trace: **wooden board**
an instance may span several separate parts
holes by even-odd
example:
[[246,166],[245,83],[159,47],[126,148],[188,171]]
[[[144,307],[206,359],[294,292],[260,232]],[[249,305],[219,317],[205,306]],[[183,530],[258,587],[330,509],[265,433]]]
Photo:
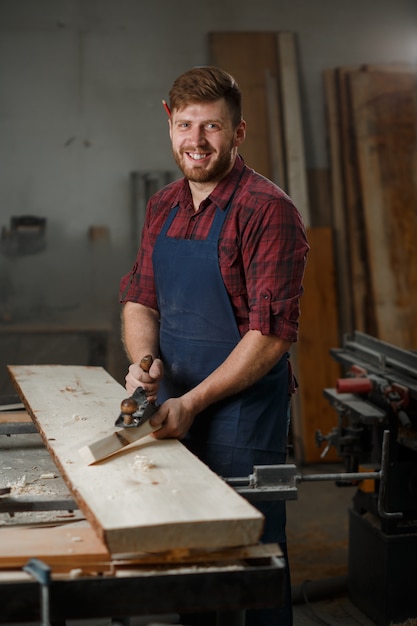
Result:
[[404,349],[417,349],[417,210],[417,74],[406,72],[363,71],[350,74],[349,79],[358,163],[363,201],[367,250],[377,337]]
[[148,551],[162,551],[183,548],[220,548],[258,543],[263,527],[263,516],[176,440],[157,440],[150,435],[127,452],[96,465],[88,466],[79,454],[79,449],[91,442],[114,432],[114,423],[127,392],[103,369],[98,367],[53,365],[35,366],[15,365],[8,368],[19,394],[38,427],[45,443],[80,508],[113,556]]
[[352,326],[347,332],[355,330],[365,331],[375,334],[373,310],[369,285],[369,274],[367,266],[365,232],[363,218],[363,201],[360,187],[359,174],[357,165],[355,137],[349,86],[349,74],[357,69],[345,67],[335,70],[335,87],[339,101],[341,158],[344,183],[344,193],[346,228],[345,239],[348,247],[347,254],[349,266],[350,289],[352,306]]
[[69,572],[76,569],[81,570],[85,573],[104,573],[110,571],[110,554],[91,527],[85,522],[76,523],[44,528],[37,528],[12,526],[0,528],[0,569],[14,569],[23,567],[30,558],[39,558],[49,565],[54,573]]
[[[341,374],[340,367],[330,355],[330,349],[339,346],[339,335],[337,314],[332,232],[330,228],[311,228],[306,231],[311,246],[304,281],[305,292],[301,300],[301,314],[299,339],[298,344],[300,348],[296,352],[296,373],[300,387],[296,395],[296,401],[299,405],[297,412],[293,417],[295,421],[293,430],[295,454],[298,462],[309,463],[320,462],[322,449],[317,446],[315,436],[318,429],[326,436],[337,424],[337,414],[323,395],[323,388],[334,387]],[[338,460],[333,447],[324,460],[329,462]]]
[[329,152],[331,164],[331,222],[333,230],[334,241],[337,252],[335,256],[335,268],[337,277],[336,286],[339,304],[338,309],[340,324],[340,334],[351,333],[353,329],[353,318],[351,280],[351,266],[349,260],[349,244],[347,233],[344,180],[342,161],[342,142],[341,131],[340,92],[338,87],[336,71],[332,70],[326,70],[323,75],[326,107],[326,118]]
[[[308,195],[307,176],[305,166],[304,142],[299,93],[299,80],[295,34],[290,32],[235,32],[214,32],[209,34],[210,58],[213,64],[223,68],[234,76],[242,90],[243,116],[247,123],[247,138],[239,150],[249,166],[275,182],[290,195],[303,216],[306,225],[311,225]],[[286,161],[278,165],[278,158],[282,158]]]
[[23,411],[4,411],[0,412],[0,424],[9,424],[13,423],[24,424],[29,424],[33,422],[31,418],[26,411],[22,410]]
[[278,59],[280,82],[280,87],[283,118],[283,130],[285,141],[286,167],[287,177],[286,190],[302,215],[306,228],[311,226],[311,220],[308,194],[303,127],[301,109],[297,54],[295,33],[289,32],[278,32],[277,37]]
[[247,123],[247,135],[244,144],[238,149],[249,166],[268,178],[272,179],[276,176],[273,167],[273,160],[270,153],[269,100],[271,94],[267,95],[267,76],[278,77],[276,33],[272,32],[225,32],[209,32],[210,62],[232,74],[238,83],[242,93],[243,116]]
[[278,544],[259,544],[219,550],[189,550],[185,549],[154,553],[140,553],[134,558],[126,560],[112,560],[107,549],[87,521],[83,520],[78,522],[55,525],[35,526],[3,526],[0,530],[0,572],[6,570],[21,569],[31,558],[37,558],[49,565],[54,573],[73,573],[77,575],[110,573],[122,567],[176,564],[189,564],[221,562],[249,559],[265,559],[271,557],[282,557],[282,552]]

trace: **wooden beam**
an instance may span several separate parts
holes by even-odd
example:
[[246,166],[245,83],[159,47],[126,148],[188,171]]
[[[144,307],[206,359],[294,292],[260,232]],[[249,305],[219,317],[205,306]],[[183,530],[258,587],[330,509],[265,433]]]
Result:
[[150,435],[125,453],[96,465],[88,466],[79,454],[79,449],[100,437],[111,434],[126,391],[103,369],[98,367],[53,365],[25,366],[14,365],[8,367],[17,391],[35,422],[47,447],[81,510],[113,556],[185,548],[221,548],[258,543],[263,527],[263,516],[252,506],[192,454],[178,440],[157,440]]

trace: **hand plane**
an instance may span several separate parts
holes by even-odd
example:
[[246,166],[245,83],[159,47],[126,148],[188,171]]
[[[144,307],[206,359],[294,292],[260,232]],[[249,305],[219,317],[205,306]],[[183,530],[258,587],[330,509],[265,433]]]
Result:
[[[115,423],[115,426],[126,428],[136,428],[148,421],[157,410],[158,407],[155,404],[148,401],[146,393],[143,387],[138,387],[131,396],[125,399],[121,403],[121,412]],[[153,361],[152,355],[146,355],[140,362],[140,367],[144,371],[148,373]]]
[[[152,426],[149,421],[152,416],[158,409],[157,405],[148,401],[145,390],[139,386],[130,397],[122,400],[120,407],[120,414],[116,420],[115,425],[121,429],[89,445],[84,447],[79,450],[80,455],[91,465],[114,455],[160,428],[162,424],[156,426]],[[152,356],[148,355],[141,360],[140,365],[143,370],[148,372],[153,362]]]

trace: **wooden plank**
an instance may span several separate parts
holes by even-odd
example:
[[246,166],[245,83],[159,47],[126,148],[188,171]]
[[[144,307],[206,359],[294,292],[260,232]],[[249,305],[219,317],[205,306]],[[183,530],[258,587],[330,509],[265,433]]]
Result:
[[362,71],[349,74],[349,78],[352,100],[352,106],[364,212],[367,251],[376,325],[376,335],[381,339],[405,349],[417,349],[417,246],[417,74],[407,72],[392,72]]
[[280,81],[281,103],[283,118],[283,128],[285,143],[287,186],[286,190],[302,215],[306,227],[312,226],[309,203],[303,129],[301,106],[301,100],[299,90],[299,80],[295,33],[289,32],[278,32],[277,37],[278,58]]
[[372,297],[370,289],[364,228],[362,198],[360,187],[352,113],[351,98],[349,87],[349,77],[351,72],[357,69],[347,67],[337,69],[335,77],[340,109],[340,134],[342,169],[343,173],[346,226],[346,238],[348,246],[348,259],[350,270],[350,281],[352,305],[352,329],[375,334]]
[[130,559],[129,561],[117,560],[113,561],[114,566],[118,567],[134,565],[141,565],[171,564],[169,563],[182,564],[188,563],[190,564],[203,563],[207,564],[219,561],[233,561],[245,559],[265,559],[273,556],[278,557],[283,557],[282,550],[278,544],[258,544],[249,546],[242,546],[220,550],[174,550],[162,553],[147,553],[141,554],[135,559]]
[[4,411],[0,412],[0,424],[21,423],[33,423],[31,418],[26,411],[22,410],[23,411],[17,410],[19,411]]
[[351,332],[354,328],[375,335],[377,331],[374,316],[374,307],[368,263],[364,219],[363,201],[359,177],[358,163],[350,87],[350,75],[359,72],[375,72],[382,71],[391,73],[413,71],[411,67],[404,64],[372,65],[362,66],[347,66],[324,71],[324,84],[327,109],[327,123],[331,164],[333,221],[336,239],[336,258],[338,293],[340,308],[341,332]]
[[316,463],[324,460],[330,462],[338,460],[333,447],[323,460],[320,456],[322,449],[317,446],[315,436],[318,429],[326,436],[337,424],[337,414],[323,395],[323,388],[334,387],[341,372],[339,366],[330,355],[330,349],[339,346],[339,334],[337,314],[332,232],[330,228],[317,228],[307,228],[307,235],[311,247],[304,279],[305,292],[301,301],[301,318],[298,347],[296,354],[296,373],[300,387],[295,397],[299,407],[296,417],[299,423],[295,424],[294,445],[297,461],[307,463]]
[[278,544],[262,544],[217,550],[193,550],[183,549],[157,553],[140,553],[134,558],[126,560],[112,560],[107,549],[87,521],[83,520],[75,523],[43,526],[3,526],[0,530],[0,570],[20,569],[32,558],[39,558],[50,566],[54,573],[69,573],[79,569],[76,575],[98,573],[109,573],[122,567],[175,564],[187,564],[222,562],[249,559],[265,559],[273,556],[282,558],[282,552]]
[[335,266],[337,277],[336,286],[338,298],[338,308],[341,334],[353,332],[353,319],[351,281],[351,276],[349,258],[348,231],[346,221],[345,195],[343,171],[341,129],[341,117],[339,93],[336,71],[332,70],[327,70],[323,73],[326,108],[326,117],[329,153],[331,165],[331,221],[333,229],[335,248],[337,252],[335,256]]
[[184,548],[219,548],[255,544],[259,539],[263,526],[263,516],[176,440],[157,440],[150,435],[127,452],[97,465],[87,466],[79,453],[79,449],[98,438],[112,433],[121,402],[127,393],[102,367],[43,365],[35,366],[15,365],[8,368],[19,394],[38,427],[45,443],[80,508],[113,556],[152,551],[156,552]]
[[247,135],[244,144],[238,149],[248,165],[272,180],[274,176],[270,146],[270,135],[267,94],[265,87],[265,77],[268,73],[272,76],[278,76],[278,72],[276,48],[276,32],[233,32],[225,31],[209,33],[210,62],[231,73],[237,81],[242,92],[243,106],[243,116],[247,123]]
[[0,540],[1,544],[0,557],[0,570],[22,568],[30,558],[39,558],[49,565],[54,573],[63,573],[78,569],[85,573],[105,573],[110,571],[110,554],[91,527],[85,522],[76,523],[46,528],[38,528],[11,526],[0,527]]
[[278,78],[268,69],[265,73],[265,85],[267,105],[267,109],[269,133],[269,147],[271,158],[271,180],[285,190],[287,188],[285,167],[284,146],[282,129]]

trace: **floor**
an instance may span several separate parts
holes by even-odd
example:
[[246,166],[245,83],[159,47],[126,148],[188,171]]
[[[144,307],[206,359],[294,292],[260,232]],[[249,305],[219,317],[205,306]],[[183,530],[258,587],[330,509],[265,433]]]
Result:
[[[351,487],[339,488],[332,482],[300,482],[298,486],[298,499],[287,503],[289,555],[292,574],[294,609],[294,626],[312,626],[319,624],[330,626],[376,626],[374,622],[349,600],[347,590],[348,512],[354,491]],[[31,496],[40,493],[60,494],[67,493],[66,488],[42,442],[37,434],[27,435],[18,434],[8,437],[0,434],[0,487],[11,485],[15,493],[21,492]],[[7,514],[0,514],[0,525],[28,523],[35,517],[38,522],[50,517],[52,513],[18,513],[12,518]],[[157,616],[131,618],[130,626],[156,626],[175,623],[175,616]],[[342,471],[342,466],[321,465],[302,468],[302,473],[307,474]],[[69,622],[67,626],[108,626],[110,621],[100,620]],[[417,626],[417,619],[411,617],[402,626]]]

